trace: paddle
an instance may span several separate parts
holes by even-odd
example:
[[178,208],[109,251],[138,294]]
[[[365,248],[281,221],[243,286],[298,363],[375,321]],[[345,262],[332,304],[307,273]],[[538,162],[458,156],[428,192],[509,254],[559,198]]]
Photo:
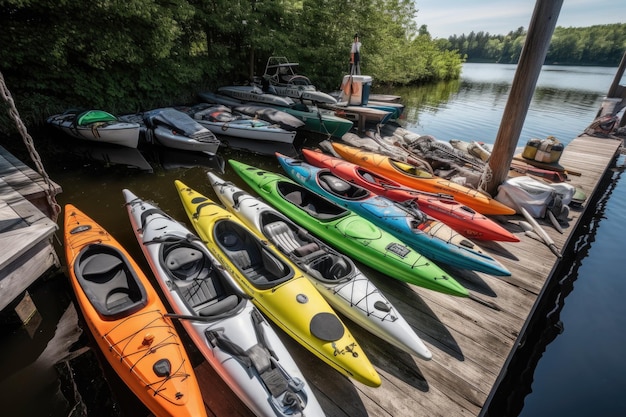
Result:
[[213,321],[217,318],[214,316],[198,316],[182,315],[170,313],[165,313],[164,316],[172,318],[181,320],[202,321]]
[[515,208],[517,212],[522,214],[526,220],[532,227],[532,231],[528,230],[525,231],[525,234],[528,235],[533,232],[539,236],[543,242],[545,244],[549,247],[553,254],[559,258],[562,258],[562,255],[554,242],[548,235],[545,231],[525,208],[519,203],[509,195],[507,194],[510,200],[515,204]]

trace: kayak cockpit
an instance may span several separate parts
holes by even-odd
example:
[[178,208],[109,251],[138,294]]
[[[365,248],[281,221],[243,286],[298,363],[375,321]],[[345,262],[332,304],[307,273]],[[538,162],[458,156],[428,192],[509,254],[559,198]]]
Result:
[[333,220],[346,215],[350,212],[349,211],[312,192],[311,192],[297,184],[285,181],[279,181],[277,186],[278,191],[285,200],[297,206],[311,216],[321,221]]
[[136,273],[126,257],[116,248],[102,244],[87,245],[79,254],[74,265],[74,272],[87,298],[100,315],[109,320],[116,320],[134,313],[143,308],[147,303],[147,294]]
[[222,251],[251,284],[260,289],[269,289],[292,278],[296,274],[291,266],[278,257],[265,245],[248,230],[242,226],[227,220],[222,220],[216,223],[214,230],[215,240]]

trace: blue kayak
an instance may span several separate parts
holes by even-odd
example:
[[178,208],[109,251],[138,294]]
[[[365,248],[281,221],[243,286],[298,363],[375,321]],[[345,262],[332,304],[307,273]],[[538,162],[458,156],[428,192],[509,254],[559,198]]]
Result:
[[285,171],[294,181],[316,193],[362,216],[398,238],[418,252],[436,262],[443,263],[454,267],[476,271],[499,276],[511,276],[510,271],[474,243],[443,223],[428,216],[415,208],[408,208],[334,175],[330,170],[316,167],[301,160],[277,154],[278,160]]

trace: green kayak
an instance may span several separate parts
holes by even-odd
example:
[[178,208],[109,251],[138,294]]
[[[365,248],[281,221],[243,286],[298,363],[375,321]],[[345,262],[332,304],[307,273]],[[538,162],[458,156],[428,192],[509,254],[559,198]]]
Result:
[[301,186],[284,175],[263,170],[234,160],[228,161],[238,175],[259,195],[288,217],[338,250],[367,265],[393,278],[418,286],[443,293],[464,297],[470,295],[465,288],[433,262],[406,245],[392,235],[382,230],[371,222],[348,210]]

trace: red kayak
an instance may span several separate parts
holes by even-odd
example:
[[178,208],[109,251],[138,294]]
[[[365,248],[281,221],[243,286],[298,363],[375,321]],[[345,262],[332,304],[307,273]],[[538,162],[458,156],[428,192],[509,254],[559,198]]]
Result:
[[519,242],[519,238],[492,220],[448,196],[423,192],[410,188],[351,162],[317,151],[302,149],[305,160],[309,163],[320,168],[326,168],[339,177],[367,189],[372,192],[397,202],[409,205],[414,204],[422,211],[428,215],[446,224],[467,238],[483,240],[514,242]]

